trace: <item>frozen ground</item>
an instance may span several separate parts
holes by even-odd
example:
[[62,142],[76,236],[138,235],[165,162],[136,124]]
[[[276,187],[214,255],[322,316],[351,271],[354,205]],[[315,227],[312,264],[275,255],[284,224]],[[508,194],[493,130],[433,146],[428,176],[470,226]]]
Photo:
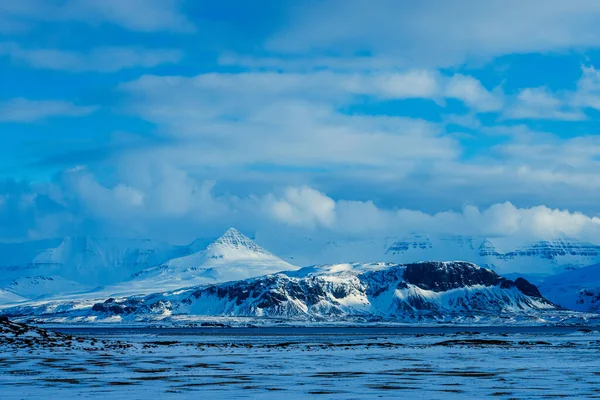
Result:
[[401,328],[253,328],[156,329],[133,328],[67,328],[48,346],[41,340],[33,342],[29,339],[37,333],[27,333],[24,339],[13,335],[0,341],[0,394],[1,399],[62,398],[157,399],[184,398],[259,398],[288,399],[308,397],[351,399],[394,398],[479,398],[489,396],[497,398],[600,398],[600,332],[593,329],[539,327]]

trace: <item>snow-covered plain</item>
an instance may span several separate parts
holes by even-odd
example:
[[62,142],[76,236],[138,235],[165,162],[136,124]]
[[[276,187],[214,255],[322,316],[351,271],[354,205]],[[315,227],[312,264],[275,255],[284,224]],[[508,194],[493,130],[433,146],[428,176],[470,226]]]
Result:
[[[348,399],[397,398],[455,399],[492,397],[501,398],[600,398],[600,364],[597,357],[600,347],[600,332],[573,328],[436,328],[326,328],[236,329],[164,330],[114,330],[108,329],[71,332],[75,337],[71,346],[61,348],[0,343],[0,397],[4,400],[38,398],[109,398],[113,399],[256,398],[288,399],[312,397]],[[76,341],[82,335],[83,342]]]

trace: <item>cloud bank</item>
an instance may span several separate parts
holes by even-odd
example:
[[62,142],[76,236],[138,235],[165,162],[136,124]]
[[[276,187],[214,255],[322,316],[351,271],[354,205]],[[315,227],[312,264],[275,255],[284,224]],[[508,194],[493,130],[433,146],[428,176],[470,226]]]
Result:
[[372,201],[335,200],[324,193],[308,186],[285,187],[269,193],[253,194],[242,197],[215,192],[215,182],[195,180],[182,171],[164,167],[153,171],[148,182],[120,182],[112,185],[100,184],[92,173],[84,168],[70,170],[58,175],[52,184],[36,185],[6,181],[0,187],[0,240],[26,240],[58,236],[74,232],[107,236],[145,236],[165,240],[185,242],[198,237],[217,235],[230,226],[236,226],[249,232],[280,232],[302,237],[356,238],[394,236],[425,232],[432,234],[505,237],[527,241],[565,237],[600,243],[600,218],[566,210],[539,206],[519,208],[509,202],[499,203],[483,209],[468,205],[459,210],[431,213],[405,208],[384,208],[376,206]]

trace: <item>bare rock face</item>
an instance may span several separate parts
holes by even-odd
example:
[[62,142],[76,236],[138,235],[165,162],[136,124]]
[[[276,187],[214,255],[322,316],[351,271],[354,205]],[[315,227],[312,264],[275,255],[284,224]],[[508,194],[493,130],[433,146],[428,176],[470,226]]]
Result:
[[479,285],[488,286],[494,286],[500,284],[506,279],[487,269],[481,268],[474,264],[466,262],[425,262],[421,263],[407,264],[404,276],[405,281],[422,289],[438,292],[446,291],[462,287]]
[[528,296],[539,298],[543,298],[543,297],[538,288],[534,285],[529,282],[525,279],[521,277],[520,277],[515,280],[515,284],[518,289],[524,294]]
[[454,262],[450,263],[436,262],[425,262],[421,263],[407,264],[404,276],[405,281],[422,289],[440,292],[458,288],[478,285],[487,286],[493,286],[500,285],[501,288],[508,289],[515,287],[522,293],[528,296],[536,298],[543,299],[542,295],[537,287],[521,277],[513,281],[500,276],[493,271],[488,269],[482,268],[474,264],[466,262]]

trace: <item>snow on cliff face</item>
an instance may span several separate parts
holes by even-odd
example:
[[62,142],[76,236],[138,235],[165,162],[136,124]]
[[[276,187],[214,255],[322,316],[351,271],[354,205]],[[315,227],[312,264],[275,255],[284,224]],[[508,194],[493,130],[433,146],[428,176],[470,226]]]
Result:
[[60,315],[68,319],[104,319],[117,316],[122,320],[155,320],[178,315],[281,318],[302,321],[349,321],[359,318],[369,321],[412,321],[441,320],[450,321],[464,317],[529,315],[557,308],[542,297],[535,287],[523,279],[512,281],[499,276],[494,272],[466,262],[426,262],[405,265],[378,263],[374,264],[355,264],[327,265],[226,283],[188,288],[168,293],[159,293],[143,297],[112,299],[84,306],[78,303],[11,308],[2,311],[7,315],[21,317],[31,315],[50,316],[60,309]]

